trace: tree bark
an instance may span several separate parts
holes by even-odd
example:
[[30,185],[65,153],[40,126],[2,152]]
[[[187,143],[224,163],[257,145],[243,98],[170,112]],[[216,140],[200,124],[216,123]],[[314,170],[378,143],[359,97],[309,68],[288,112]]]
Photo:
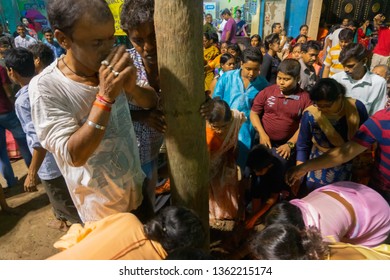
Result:
[[199,113],[200,105],[205,101],[202,38],[202,0],[177,0],[173,1],[155,0],[155,27],[157,42],[160,83],[163,109],[166,118],[167,128],[165,136],[171,179],[171,191],[173,204],[187,207],[195,210],[202,220],[207,233],[207,249],[209,244],[208,232],[209,224],[208,215],[208,191],[209,157],[206,145],[205,126],[205,121]]

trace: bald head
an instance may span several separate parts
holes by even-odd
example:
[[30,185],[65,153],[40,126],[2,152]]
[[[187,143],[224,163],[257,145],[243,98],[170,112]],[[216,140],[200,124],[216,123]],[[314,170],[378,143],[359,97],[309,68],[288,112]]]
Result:
[[373,73],[378,75],[382,77],[387,81],[390,81],[390,71],[388,66],[384,64],[380,65],[378,65],[374,67],[372,71]]

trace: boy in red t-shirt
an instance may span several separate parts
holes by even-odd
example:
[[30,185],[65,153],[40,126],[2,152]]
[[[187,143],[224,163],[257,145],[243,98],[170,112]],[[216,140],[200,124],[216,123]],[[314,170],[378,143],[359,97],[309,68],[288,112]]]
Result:
[[279,66],[277,76],[276,85],[270,86],[259,92],[254,101],[250,114],[251,123],[259,134],[260,139],[260,143],[271,149],[273,153],[282,163],[284,169],[295,163],[295,145],[297,141],[300,119],[305,108],[312,104],[308,93],[300,88],[298,84],[300,77],[300,64],[297,60],[291,59],[285,59]]

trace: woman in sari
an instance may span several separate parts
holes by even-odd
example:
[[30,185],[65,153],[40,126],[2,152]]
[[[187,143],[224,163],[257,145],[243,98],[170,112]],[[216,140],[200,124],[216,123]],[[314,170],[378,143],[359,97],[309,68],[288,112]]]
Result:
[[51,260],[160,260],[165,259],[167,255],[181,248],[198,248],[202,247],[205,239],[205,231],[197,214],[193,211],[183,207],[169,206],[164,208],[153,218],[144,224],[134,215],[130,213],[119,213],[108,216],[98,221],[84,223],[86,225],[76,224],[72,225],[66,235],[62,236],[53,246],[63,251],[49,258]]
[[207,142],[210,155],[210,175],[209,198],[209,211],[210,227],[222,230],[231,230],[240,218],[239,209],[240,211],[242,206],[241,199],[242,197],[239,188],[239,181],[235,154],[238,140],[238,133],[242,124],[246,119],[243,113],[231,109],[225,101],[221,100],[216,100],[214,104],[214,108],[207,122],[206,131]]
[[[352,138],[362,123],[366,121],[368,117],[364,104],[358,100],[345,97],[345,88],[333,79],[325,78],[318,81],[310,93],[310,97],[314,105],[308,107],[304,112],[301,121],[299,134],[297,144],[297,165],[301,164],[309,159],[318,157],[330,149],[341,145]],[[307,173],[306,185],[309,191],[339,181],[350,180],[352,165],[351,162],[332,168],[318,170]]]
[[205,82],[204,80],[205,87],[205,91],[209,91],[210,89],[210,84],[214,77],[213,68],[212,70],[209,66],[208,68],[208,63],[212,62],[220,53],[218,48],[213,45],[215,43],[213,39],[211,37],[209,33],[204,33],[203,37],[204,55],[205,75]]

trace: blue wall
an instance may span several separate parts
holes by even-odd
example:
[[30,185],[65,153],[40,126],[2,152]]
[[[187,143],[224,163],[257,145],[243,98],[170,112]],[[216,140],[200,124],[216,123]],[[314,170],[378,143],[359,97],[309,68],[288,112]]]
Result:
[[299,35],[299,29],[301,25],[306,23],[306,19],[307,15],[309,0],[288,0],[286,6],[285,27],[286,33],[287,31],[287,36],[291,36],[295,38],[295,37]]

